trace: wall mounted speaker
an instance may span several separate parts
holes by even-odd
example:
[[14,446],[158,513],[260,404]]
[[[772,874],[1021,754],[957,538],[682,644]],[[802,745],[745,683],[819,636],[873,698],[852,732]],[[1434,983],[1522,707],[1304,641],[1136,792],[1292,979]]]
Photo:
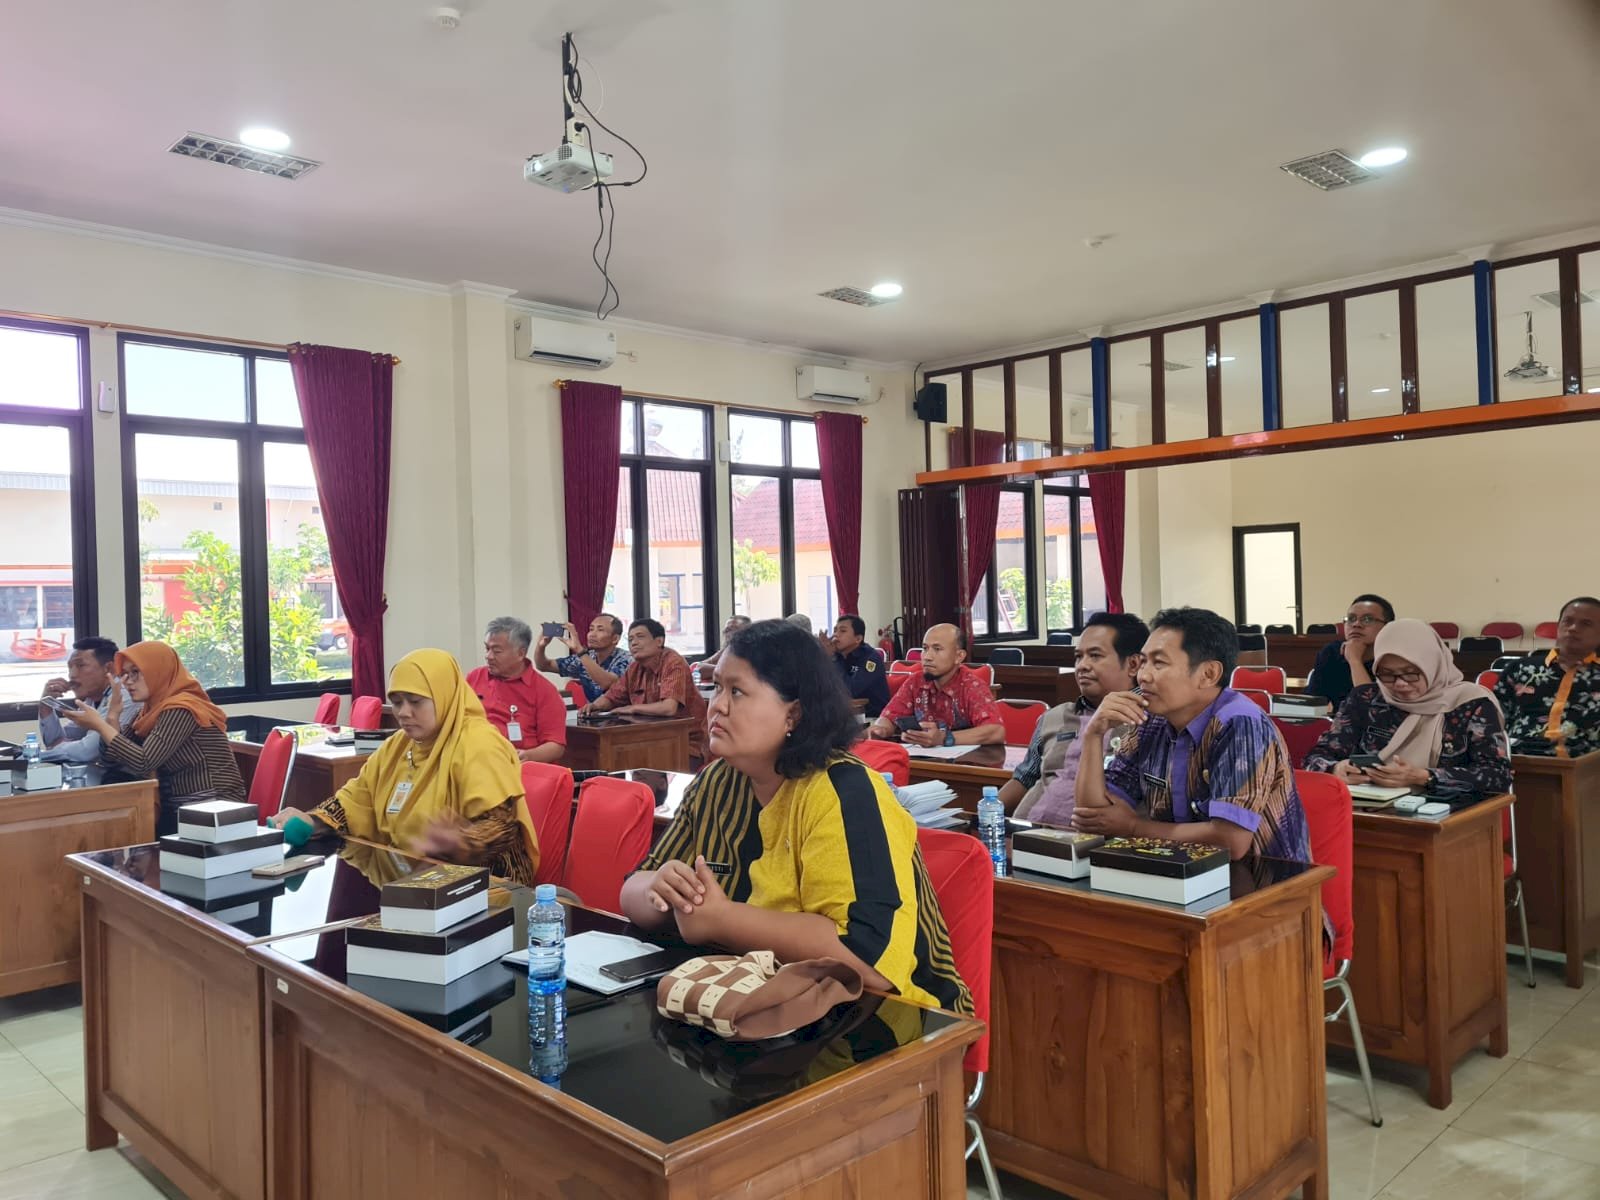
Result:
[[915,393],[914,410],[916,417],[925,422],[936,423],[945,423],[948,419],[947,394],[947,385],[941,382],[927,383]]

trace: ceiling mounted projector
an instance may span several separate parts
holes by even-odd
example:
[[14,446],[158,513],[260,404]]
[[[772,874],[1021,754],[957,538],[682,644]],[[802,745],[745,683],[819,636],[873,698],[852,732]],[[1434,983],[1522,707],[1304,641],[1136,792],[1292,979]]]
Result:
[[580,140],[566,140],[553,152],[529,157],[524,164],[524,179],[566,193],[583,190],[610,178],[613,173],[613,156],[607,153],[596,151]]

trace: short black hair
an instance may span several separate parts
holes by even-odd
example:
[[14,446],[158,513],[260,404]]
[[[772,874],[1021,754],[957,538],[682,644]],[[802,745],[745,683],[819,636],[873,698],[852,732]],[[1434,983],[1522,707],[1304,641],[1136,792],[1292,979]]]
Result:
[[649,618],[641,618],[633,621],[628,627],[630,632],[634,629],[642,627],[649,632],[652,638],[664,640],[666,636],[666,630],[660,622]]
[[1094,615],[1084,625],[1084,630],[1098,626],[1111,628],[1114,632],[1114,647],[1119,660],[1125,660],[1132,655],[1140,652],[1148,639],[1150,631],[1144,621],[1134,614],[1101,612]]
[[621,637],[624,630],[623,622],[619,618],[612,614],[606,613],[600,613],[599,617],[609,617],[611,622],[614,636]]
[[1217,661],[1223,666],[1219,685],[1226,688],[1239,657],[1238,634],[1233,624],[1213,611],[1194,607],[1179,607],[1160,610],[1151,623],[1152,630],[1167,628],[1180,631],[1182,648],[1189,661],[1191,674],[1204,661]]
[[73,642],[73,651],[91,651],[101,666],[110,666],[114,661],[119,649],[115,642],[104,637],[92,636]]
[[814,636],[783,620],[760,620],[740,630],[729,642],[727,653],[749,664],[759,678],[778,693],[786,703],[798,703],[799,713],[795,726],[775,759],[774,769],[784,778],[801,778],[823,768],[856,741],[860,728],[840,675]]
[[1581,604],[1593,606],[1600,608],[1600,599],[1590,596],[1579,596],[1570,600],[1563,605],[1558,614],[1558,619],[1564,616],[1567,610],[1573,606]]
[[852,614],[845,614],[840,616],[837,623],[848,623],[857,637],[865,639],[866,634],[866,624],[860,616]]
[[1396,620],[1396,612],[1391,603],[1381,596],[1371,593],[1359,595],[1352,600],[1350,604],[1366,603],[1378,606],[1383,611],[1385,622],[1392,622]]

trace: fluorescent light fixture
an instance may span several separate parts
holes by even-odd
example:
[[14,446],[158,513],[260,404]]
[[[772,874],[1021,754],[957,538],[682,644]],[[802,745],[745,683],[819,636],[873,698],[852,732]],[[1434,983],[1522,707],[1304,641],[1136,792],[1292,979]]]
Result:
[[1236,361],[1236,356],[1221,356],[1220,362],[1227,363]]
[[1586,389],[1586,394],[1600,394],[1600,387],[1593,388]]
[[1376,148],[1364,154],[1357,160],[1360,166],[1371,169],[1392,166],[1406,159],[1408,153],[1405,148],[1397,146]]
[[899,297],[903,291],[902,285],[896,282],[886,281],[873,285],[869,290],[870,294],[876,298],[885,300]]
[[239,138],[240,142],[249,147],[268,152],[282,152],[289,148],[291,140],[287,134],[274,128],[262,126],[251,126],[240,131]]
[[1387,394],[1392,390],[1388,387],[1377,387],[1371,389],[1371,394]]

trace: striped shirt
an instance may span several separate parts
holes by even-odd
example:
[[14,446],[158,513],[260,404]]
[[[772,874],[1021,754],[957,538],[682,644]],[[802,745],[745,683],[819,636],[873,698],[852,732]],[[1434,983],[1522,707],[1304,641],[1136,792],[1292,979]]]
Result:
[[721,760],[708,766],[689,788],[676,818],[639,869],[654,870],[672,859],[692,864],[697,854],[731,869],[721,880],[730,899],[775,911],[821,913],[834,921],[842,944],[881,974],[908,1000],[971,1014],[971,995],[956,969],[946,926],[917,845],[915,824],[877,775],[854,757],[845,756],[799,780],[787,780],[763,809],[749,779]]
[[138,777],[157,776],[163,813],[161,823],[175,831],[175,807],[193,797],[207,796],[241,802],[246,799],[246,790],[226,735],[212,725],[200,726],[191,712],[180,708],[169,708],[158,715],[151,731],[142,738],[126,730],[104,745],[101,752],[104,761]]

